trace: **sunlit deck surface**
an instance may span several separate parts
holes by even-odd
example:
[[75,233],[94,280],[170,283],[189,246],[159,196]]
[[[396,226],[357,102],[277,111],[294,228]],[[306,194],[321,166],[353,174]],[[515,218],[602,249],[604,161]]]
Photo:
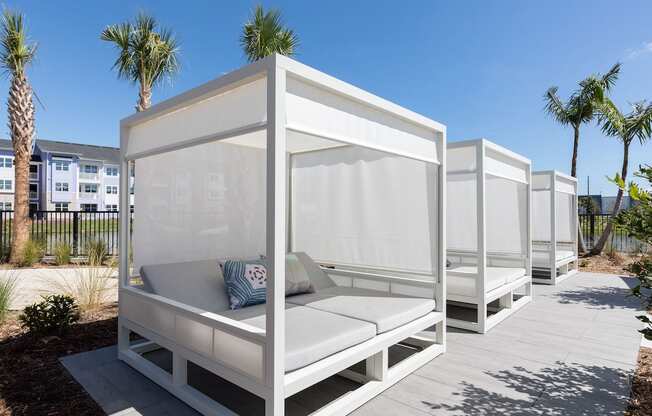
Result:
[[[634,280],[603,274],[579,273],[557,286],[535,286],[535,300],[485,335],[449,329],[447,352],[429,363],[357,410],[354,415],[531,415],[620,415],[627,406],[630,380],[634,371],[640,342],[639,323],[633,318],[639,309],[637,300],[626,296]],[[75,378],[102,407],[109,414],[130,415],[197,415],[194,411],[142,375],[118,360],[115,346],[64,358],[63,363]],[[239,413],[245,415],[264,414],[262,400],[213,378],[198,368],[189,370],[190,382]],[[356,387],[355,383],[340,377],[332,377],[286,400],[286,415],[306,415],[338,396]],[[169,364],[165,353],[161,351],[150,354],[151,360],[164,367]],[[395,351],[394,360],[407,351]]]

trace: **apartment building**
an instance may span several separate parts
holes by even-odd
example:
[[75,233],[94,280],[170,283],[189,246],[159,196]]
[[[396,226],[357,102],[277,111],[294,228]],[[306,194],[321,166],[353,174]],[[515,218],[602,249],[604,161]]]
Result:
[[[86,211],[117,211],[119,207],[119,164],[120,152],[118,148],[37,139],[34,143],[33,155],[30,167],[30,210],[71,211],[77,210]],[[9,210],[13,208],[14,180],[13,151],[10,140],[0,140],[0,209]]]

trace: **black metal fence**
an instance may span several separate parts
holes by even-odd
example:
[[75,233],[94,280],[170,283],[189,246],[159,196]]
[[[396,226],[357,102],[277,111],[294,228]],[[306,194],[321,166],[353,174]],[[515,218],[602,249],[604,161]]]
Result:
[[[46,256],[53,255],[57,243],[66,243],[70,245],[73,256],[87,256],[87,248],[89,243],[98,240],[103,241],[106,245],[109,255],[118,255],[119,251],[118,245],[119,239],[119,212],[111,211],[95,211],[91,212],[81,211],[33,211],[31,215],[31,238],[44,244]],[[0,247],[4,253],[8,252],[11,242],[12,235],[11,230],[13,223],[13,211],[0,211]],[[132,212],[130,224],[134,222]]]
[[[586,245],[590,250],[599,239],[608,222],[612,219],[612,214],[579,214],[579,222]],[[645,245],[639,241],[628,236],[622,228],[616,226],[612,228],[612,232],[607,243],[611,247],[616,251],[625,252],[639,252],[646,249]]]

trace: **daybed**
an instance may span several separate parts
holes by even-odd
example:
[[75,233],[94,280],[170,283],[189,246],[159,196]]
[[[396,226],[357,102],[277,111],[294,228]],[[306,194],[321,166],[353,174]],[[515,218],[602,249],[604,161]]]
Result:
[[[128,193],[121,194],[121,243],[119,331],[119,357],[203,414],[234,414],[232,410],[190,385],[188,370],[190,362],[265,400],[265,415],[284,415],[285,399],[338,373],[362,385],[317,410],[315,414],[346,414],[445,351],[445,127],[283,56],[273,55],[121,121],[122,173],[135,168],[135,208],[132,237],[129,241]],[[217,260],[255,259],[267,269],[264,302],[241,308],[234,305]],[[165,349],[172,355],[171,372],[147,360],[147,354]],[[409,344],[412,354],[394,364],[389,351]],[[311,288],[288,294],[296,276],[307,276]]]
[[578,227],[577,182],[575,178],[556,171],[540,171],[532,173],[533,226],[533,282],[554,285],[578,272],[578,246],[577,241]]
[[531,300],[530,211],[530,160],[484,139],[476,140],[448,143],[447,164],[447,300],[449,305],[447,325],[483,333],[487,331]]

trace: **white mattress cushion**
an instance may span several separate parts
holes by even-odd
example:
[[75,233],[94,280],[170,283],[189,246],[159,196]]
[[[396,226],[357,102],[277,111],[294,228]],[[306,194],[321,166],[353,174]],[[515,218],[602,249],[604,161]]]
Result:
[[[550,252],[533,251],[532,258],[533,266],[540,267],[549,267]],[[562,250],[556,250],[556,261],[558,262],[567,259],[572,259],[575,255],[574,251]]]
[[[296,305],[286,304],[285,319],[285,340],[286,344],[285,361],[285,371],[289,372],[306,366],[348,348],[373,338],[376,334],[376,328],[373,324],[339,315],[325,312],[315,309]],[[220,312],[220,314],[262,329],[266,328],[266,317],[265,304],[230,311]]]
[[[480,277],[477,274],[477,266],[455,266],[447,270],[447,277],[446,279],[447,293],[463,296],[472,297],[477,296],[477,281]],[[505,284],[512,282],[525,275],[525,268],[493,267],[486,267],[486,274],[485,291],[489,292]]]
[[418,298],[396,295],[391,295],[385,292],[353,287],[335,286],[319,290],[315,293],[293,296],[286,298],[287,302],[360,320],[374,324],[378,334],[391,330],[424,316],[435,309],[436,304],[433,299]]

